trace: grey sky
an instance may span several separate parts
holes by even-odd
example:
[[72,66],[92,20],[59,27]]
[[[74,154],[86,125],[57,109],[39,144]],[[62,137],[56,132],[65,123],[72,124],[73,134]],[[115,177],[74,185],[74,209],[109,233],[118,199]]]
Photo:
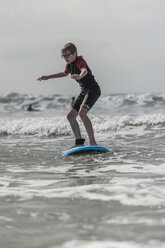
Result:
[[68,42],[73,42],[77,47],[79,52],[87,61],[102,89],[103,94],[111,93],[132,92],[165,92],[164,67],[165,69],[165,0],[159,0],[66,0],[0,0],[0,19],[1,23],[0,30],[1,39],[0,54],[0,62],[1,74],[0,72],[1,93],[15,92],[41,94],[53,93],[72,94],[79,92],[78,84],[69,77],[39,82],[35,80],[40,76],[63,71],[65,67],[65,63],[60,56],[60,51],[64,44]]

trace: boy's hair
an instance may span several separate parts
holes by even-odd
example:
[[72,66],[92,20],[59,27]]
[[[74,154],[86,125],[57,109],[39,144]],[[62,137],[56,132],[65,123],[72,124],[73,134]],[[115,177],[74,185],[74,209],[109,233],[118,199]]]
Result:
[[72,53],[77,52],[77,50],[76,46],[72,43],[68,43],[64,45],[64,46],[61,50],[61,52],[62,54],[68,52],[66,51],[70,51]]

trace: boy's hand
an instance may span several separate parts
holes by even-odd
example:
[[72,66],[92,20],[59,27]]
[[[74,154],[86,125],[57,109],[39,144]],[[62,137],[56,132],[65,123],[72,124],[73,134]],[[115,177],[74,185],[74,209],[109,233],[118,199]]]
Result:
[[72,79],[76,79],[77,80],[81,79],[80,75],[78,74],[72,74],[71,77]]
[[37,81],[46,80],[50,79],[49,78],[48,76],[43,76],[39,78],[38,77]]

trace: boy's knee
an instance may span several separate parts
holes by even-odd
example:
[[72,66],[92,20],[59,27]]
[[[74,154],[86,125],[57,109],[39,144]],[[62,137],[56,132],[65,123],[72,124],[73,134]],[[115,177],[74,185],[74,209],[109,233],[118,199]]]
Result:
[[75,119],[76,119],[77,115],[77,112],[73,111],[70,111],[67,115],[68,122],[69,121]]
[[86,110],[83,108],[78,112],[80,113],[78,113],[81,119],[82,119],[86,118],[87,114]]
[[73,120],[73,115],[69,112],[67,115],[67,119],[70,121],[72,118]]

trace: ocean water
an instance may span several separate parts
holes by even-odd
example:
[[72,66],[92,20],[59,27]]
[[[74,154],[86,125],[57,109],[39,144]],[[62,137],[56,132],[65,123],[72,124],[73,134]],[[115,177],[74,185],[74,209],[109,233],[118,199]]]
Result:
[[[98,144],[109,148],[112,152],[104,154],[85,155],[62,157],[58,152],[72,146],[74,139],[70,127],[66,119],[66,114],[70,106],[71,96],[54,95],[40,96],[12,93],[0,96],[0,226],[0,248],[142,248],[165,248],[165,94],[155,93],[133,94],[118,94],[102,96],[98,101],[89,114],[93,124]],[[41,111],[28,112],[27,107],[31,102],[34,108]],[[85,131],[79,118],[83,137],[87,139]]]

